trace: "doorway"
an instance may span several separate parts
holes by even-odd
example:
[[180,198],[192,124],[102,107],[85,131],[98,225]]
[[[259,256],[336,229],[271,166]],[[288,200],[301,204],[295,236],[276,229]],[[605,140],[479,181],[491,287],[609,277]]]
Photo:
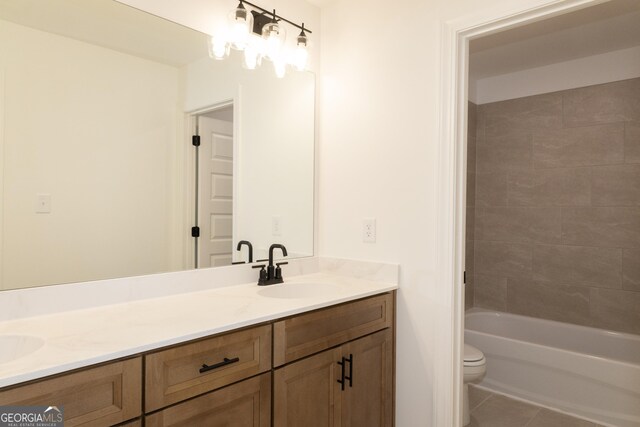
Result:
[[481,18],[471,17],[444,24],[442,38],[442,78],[440,158],[439,176],[441,185],[439,226],[441,230],[439,247],[444,250],[443,261],[446,266],[445,281],[450,284],[451,307],[453,312],[451,342],[453,384],[451,392],[452,401],[448,403],[445,399],[437,404],[453,408],[452,419],[445,421],[445,425],[462,426],[462,363],[464,323],[464,296],[466,195],[467,165],[466,136],[467,132],[469,83],[468,79],[469,61],[469,44],[471,40],[541,21],[560,15],[605,3],[597,0],[569,0],[556,2],[539,1],[537,7],[519,11],[508,9],[487,11]]
[[233,252],[233,221],[234,199],[234,120],[233,103],[227,103],[213,109],[195,115],[195,134],[198,138],[195,147],[195,188],[194,227],[191,232],[194,239],[194,256],[196,268],[204,268],[231,265]]

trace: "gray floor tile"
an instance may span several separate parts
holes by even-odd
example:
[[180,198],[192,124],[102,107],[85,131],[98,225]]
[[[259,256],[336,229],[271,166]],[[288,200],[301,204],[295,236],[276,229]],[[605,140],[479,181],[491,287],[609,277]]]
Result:
[[472,411],[489,397],[493,394],[488,391],[478,388],[470,384],[469,389],[469,405],[470,411]]
[[599,425],[588,421],[583,420],[559,413],[543,408],[526,427],[596,427]]
[[471,412],[472,426],[477,427],[525,427],[534,416],[539,412],[540,408],[529,404],[518,401],[499,395],[493,395],[487,399],[474,410]]

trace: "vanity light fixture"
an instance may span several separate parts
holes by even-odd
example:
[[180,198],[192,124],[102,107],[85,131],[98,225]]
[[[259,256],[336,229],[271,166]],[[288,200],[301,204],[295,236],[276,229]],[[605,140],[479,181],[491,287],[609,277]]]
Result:
[[[263,58],[272,61],[276,75],[281,78],[285,76],[288,66],[292,67],[299,71],[305,71],[308,60],[308,38],[307,33],[313,33],[303,25],[296,24],[276,14],[276,10],[269,11],[245,0],[240,0],[238,6],[229,13],[229,26],[220,30],[210,38],[209,51],[211,57],[218,60],[222,60],[228,57],[231,49],[242,51],[244,55],[244,67],[251,70],[261,65]],[[286,29],[281,25],[285,22],[301,30],[297,38],[295,49],[288,49],[284,44],[286,37]],[[245,4],[256,10],[249,11]]]

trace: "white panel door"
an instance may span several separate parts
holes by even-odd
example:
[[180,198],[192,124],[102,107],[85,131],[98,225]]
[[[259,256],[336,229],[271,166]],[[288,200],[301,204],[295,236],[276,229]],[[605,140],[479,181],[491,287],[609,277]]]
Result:
[[199,151],[199,204],[198,221],[200,229],[200,237],[198,241],[198,267],[202,268],[219,266],[231,264],[233,248],[232,242],[233,164],[233,123],[203,116],[199,116],[199,132],[201,139],[201,145]]

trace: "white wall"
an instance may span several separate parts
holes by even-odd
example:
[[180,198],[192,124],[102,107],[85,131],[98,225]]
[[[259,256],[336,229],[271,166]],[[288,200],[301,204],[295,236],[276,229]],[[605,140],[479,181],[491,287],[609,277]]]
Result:
[[[4,132],[3,262],[2,273],[3,288],[11,288],[127,276],[171,270],[172,179],[172,157],[176,141],[180,102],[179,73],[177,69],[74,40],[0,21],[0,66],[5,75],[4,110],[5,127]],[[38,192],[52,195],[52,213],[35,214],[35,199]]]
[[640,77],[640,46],[629,48],[536,68],[480,79],[474,82],[474,86],[469,93],[470,100],[477,104],[481,104],[576,88],[622,80]]
[[[312,256],[314,251],[314,166],[314,120],[315,76],[309,72],[290,72],[283,80],[276,77],[270,63],[250,72],[241,67],[241,56],[235,53],[225,61],[213,61],[209,57],[186,66],[186,84],[185,111],[201,110],[232,99],[236,101],[234,116],[235,123],[234,182],[233,248],[241,240],[249,240],[254,246],[254,259],[264,258],[271,243],[282,243],[287,247],[289,256]],[[282,222],[280,235],[272,234],[272,218],[278,216]],[[234,262],[247,258],[234,250]]]
[[[441,207],[437,202],[441,66],[441,25],[447,21],[483,22],[552,2],[527,0],[486,0],[482,2],[470,0],[412,0],[388,1],[347,0],[332,2],[322,10],[322,109],[320,155],[320,255],[400,263],[401,272],[397,314],[398,327],[397,348],[397,423],[398,427],[419,426],[449,427],[453,406],[453,367],[452,352],[452,304],[449,298],[453,284],[440,282],[444,267],[435,262],[443,249],[437,246],[437,217]],[[363,244],[361,234],[363,217],[377,217],[377,244]]]
[[[228,13],[237,6],[238,1],[216,0],[217,1],[205,0],[159,1],[149,0],[116,0],[123,3],[211,35],[216,34],[220,27],[228,22]],[[255,3],[270,11],[275,8],[278,15],[298,24],[304,23],[306,28],[310,28],[313,32],[308,34],[310,43],[310,56],[308,70],[318,72],[320,63],[319,58],[320,34],[320,8],[302,0],[265,0]],[[286,47],[294,48],[299,30],[285,24],[286,34]]]
[[[327,4],[322,10],[321,87],[321,110],[319,152],[319,223],[320,255],[400,263],[401,279],[398,304],[397,425],[446,427],[452,408],[452,375],[451,344],[452,306],[447,297],[453,284],[439,282],[443,267],[435,263],[440,249],[436,244],[438,207],[437,188],[441,53],[441,26],[444,21],[459,20],[481,23],[556,1],[552,0],[484,0],[480,6],[478,0],[402,0],[398,1],[336,0]],[[204,25],[207,0],[189,0],[177,4],[162,2],[166,14],[188,25],[190,21]],[[361,240],[362,217],[377,217],[377,244],[364,244]],[[134,0],[140,8],[159,9],[156,0]],[[278,3],[281,12],[306,3],[296,0]]]

